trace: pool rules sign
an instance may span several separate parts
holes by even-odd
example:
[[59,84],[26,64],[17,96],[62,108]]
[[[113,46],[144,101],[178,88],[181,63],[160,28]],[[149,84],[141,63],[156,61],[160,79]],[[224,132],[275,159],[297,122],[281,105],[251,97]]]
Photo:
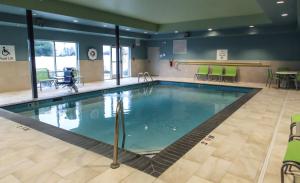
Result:
[[226,49],[218,49],[217,52],[216,59],[219,60],[228,60],[228,50]]
[[16,61],[15,52],[15,46],[11,45],[0,45],[0,62],[3,61]]

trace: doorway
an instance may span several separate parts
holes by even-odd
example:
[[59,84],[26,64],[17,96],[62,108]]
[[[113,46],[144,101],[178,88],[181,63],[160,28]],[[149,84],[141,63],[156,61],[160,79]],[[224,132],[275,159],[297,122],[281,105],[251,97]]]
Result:
[[[103,51],[104,71],[104,78],[105,80],[110,79],[115,79],[116,77],[116,52],[116,47],[108,45],[103,45]],[[120,70],[121,76],[119,77],[123,78],[130,77],[131,75],[131,59],[130,47],[125,46],[121,46],[120,49]]]

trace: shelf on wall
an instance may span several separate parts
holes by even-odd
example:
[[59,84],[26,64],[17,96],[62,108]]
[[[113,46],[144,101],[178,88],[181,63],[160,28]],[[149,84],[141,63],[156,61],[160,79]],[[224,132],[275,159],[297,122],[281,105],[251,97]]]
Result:
[[266,63],[258,62],[246,62],[228,61],[176,61],[176,67],[178,67],[180,65],[213,65],[230,66],[234,66],[251,67],[270,67],[270,64]]

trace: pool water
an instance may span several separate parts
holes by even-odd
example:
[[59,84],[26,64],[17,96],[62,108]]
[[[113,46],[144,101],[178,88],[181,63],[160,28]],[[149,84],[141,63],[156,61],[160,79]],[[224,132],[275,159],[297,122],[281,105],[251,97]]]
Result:
[[[78,100],[71,100],[58,103],[49,103],[46,105],[34,108],[28,108],[18,109],[18,113],[36,119],[45,123],[77,133],[106,143],[113,144],[116,107],[118,100],[122,100],[124,109],[126,135],[125,148],[136,153],[145,153],[158,152],[174,142],[205,121],[238,99],[249,91],[244,89],[240,91],[237,89],[232,90],[228,89],[224,90],[219,88],[215,89],[211,86],[208,88],[204,86],[199,87],[199,84],[184,86],[170,83],[164,84],[161,83],[150,86],[141,86],[113,92]],[[120,145],[121,143],[122,132],[120,127]]]

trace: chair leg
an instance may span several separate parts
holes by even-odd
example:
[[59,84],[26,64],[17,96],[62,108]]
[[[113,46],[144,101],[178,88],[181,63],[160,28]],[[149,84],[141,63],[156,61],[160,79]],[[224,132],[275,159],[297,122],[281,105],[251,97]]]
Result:
[[281,168],[281,183],[284,183],[284,172],[285,166],[284,164]]
[[270,78],[269,83],[269,89],[271,85],[273,81],[273,80],[274,79]]

